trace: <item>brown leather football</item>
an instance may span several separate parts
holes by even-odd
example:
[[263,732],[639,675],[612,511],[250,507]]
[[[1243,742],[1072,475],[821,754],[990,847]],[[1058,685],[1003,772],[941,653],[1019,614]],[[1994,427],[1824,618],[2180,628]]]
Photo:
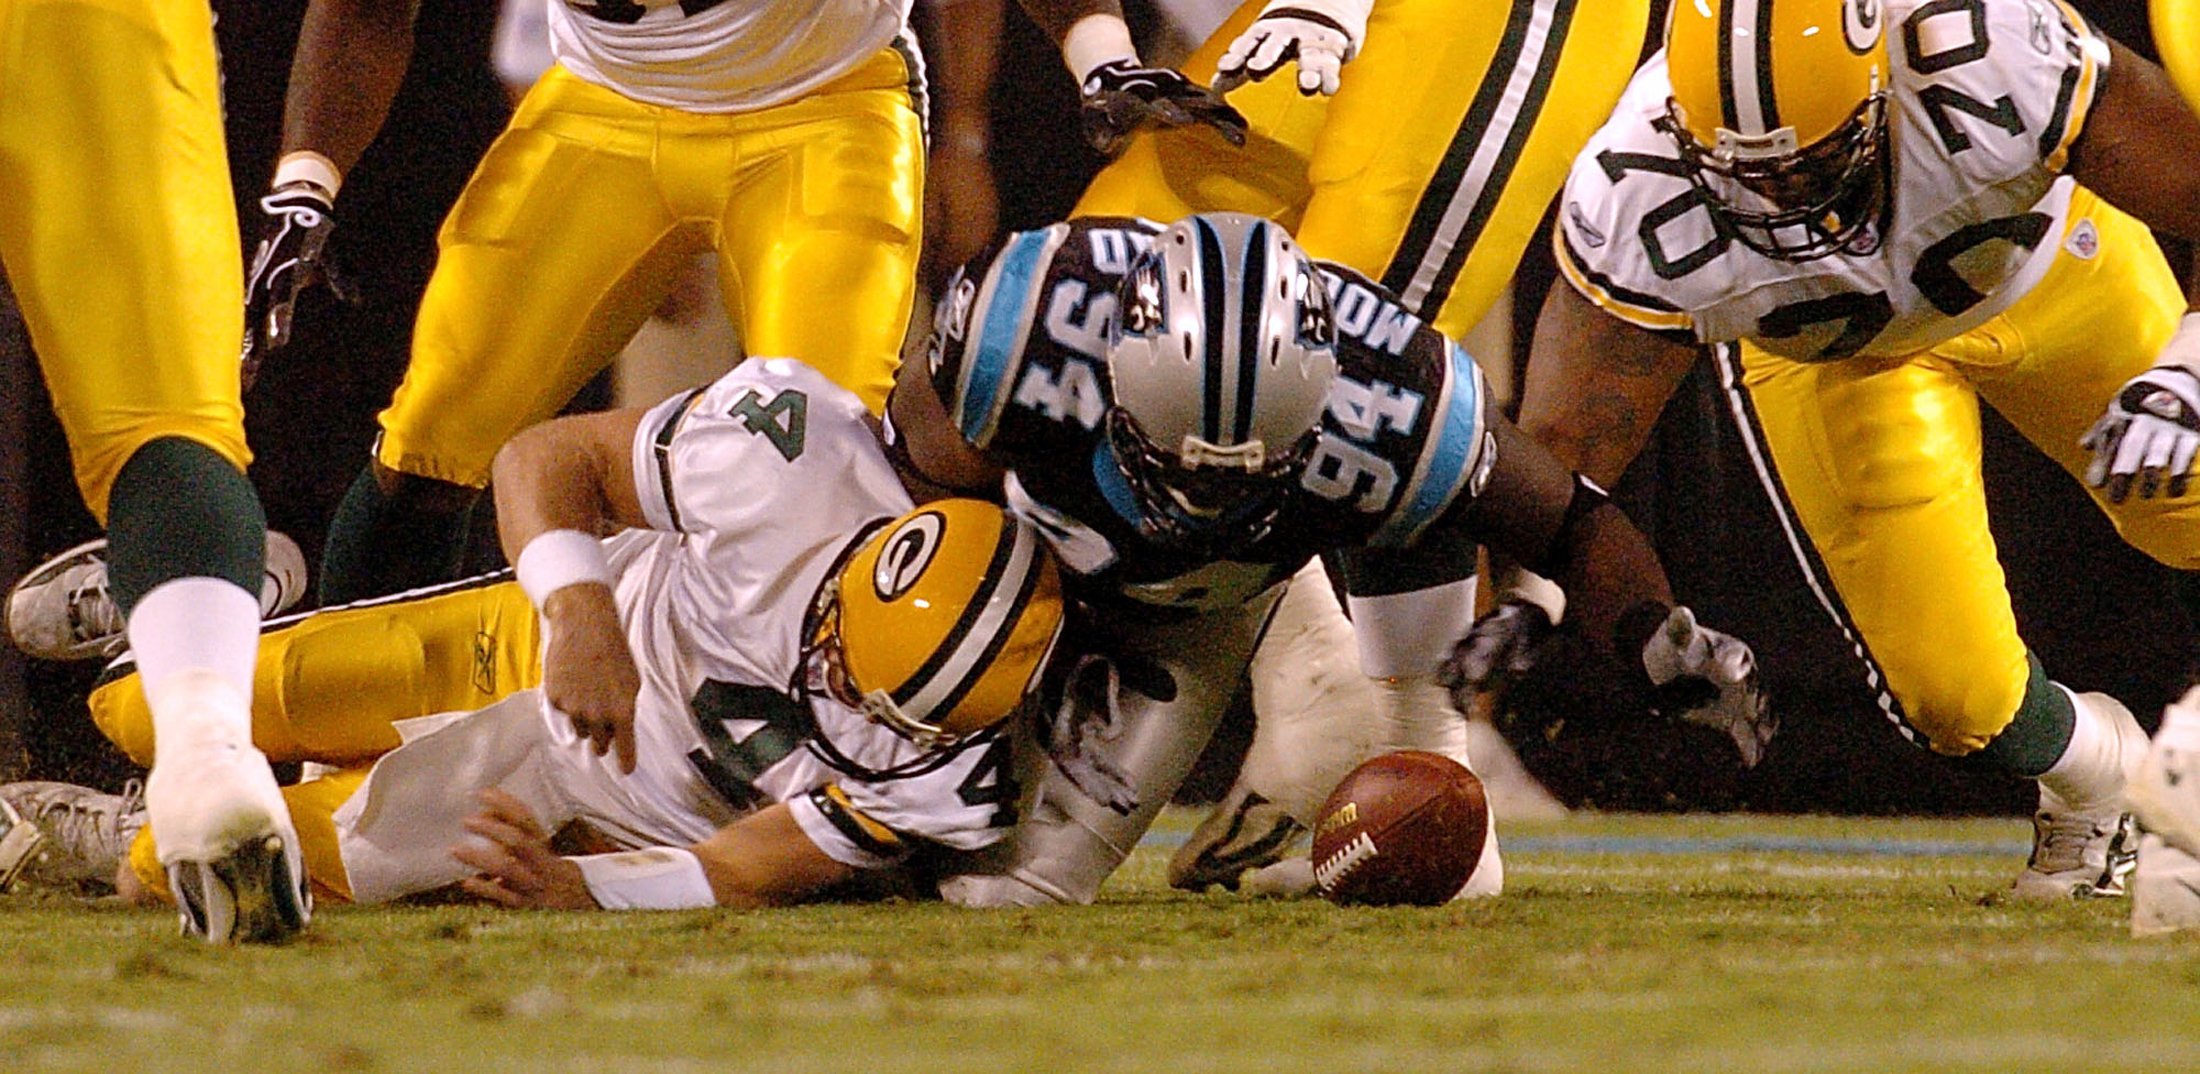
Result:
[[1402,751],[1374,757],[1350,772],[1324,802],[1316,821],[1311,856],[1317,887],[1326,898],[1341,904],[1434,906],[1449,900],[1462,889],[1478,862],[1490,825],[1484,786],[1466,767],[1438,753]]

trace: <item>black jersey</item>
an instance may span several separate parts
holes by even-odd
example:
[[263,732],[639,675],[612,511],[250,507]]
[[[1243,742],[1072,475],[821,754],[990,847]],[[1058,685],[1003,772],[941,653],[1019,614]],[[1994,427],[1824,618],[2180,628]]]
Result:
[[[1224,548],[1170,542],[1141,510],[1102,426],[1110,403],[1105,340],[1118,280],[1160,229],[1146,221],[1090,218],[1011,235],[978,276],[959,276],[949,288],[928,357],[930,381],[965,440],[1008,469],[1008,506],[1047,535],[1083,600],[1198,610],[1242,602],[1287,578],[1315,555],[1342,550],[1405,550],[1463,528],[1460,519],[1496,461],[1486,381],[1463,350],[1407,312],[1379,284],[1344,266],[1320,262],[1337,322],[1339,370],[1312,456],[1274,523],[1259,536]],[[1461,555],[1455,569],[1443,582],[1472,573],[1471,556]]]

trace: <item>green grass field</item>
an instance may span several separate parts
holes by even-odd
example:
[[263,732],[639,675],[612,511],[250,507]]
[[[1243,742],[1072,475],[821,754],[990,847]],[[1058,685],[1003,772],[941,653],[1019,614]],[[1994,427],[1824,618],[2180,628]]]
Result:
[[323,911],[307,938],[281,949],[212,950],[178,938],[168,914],[0,897],[0,1071],[466,1071],[1070,1072],[1075,1071],[2143,1071],[2189,1069],[2200,1056],[2200,936],[2132,941],[2121,901],[2028,907],[1998,898],[2028,844],[2023,822],[1596,816],[1507,831],[1508,896],[1429,910],[1340,909],[1319,901],[1177,895],[1160,882],[1166,846],[1192,819],[1176,814],[1092,907],[986,913],[903,903],[753,913],[519,914],[458,907]]

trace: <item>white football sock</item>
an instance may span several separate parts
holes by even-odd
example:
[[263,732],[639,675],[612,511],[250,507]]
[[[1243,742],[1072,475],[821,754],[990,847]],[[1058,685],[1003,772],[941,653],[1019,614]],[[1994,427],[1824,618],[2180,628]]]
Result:
[[[212,733],[241,743],[250,741],[250,703],[260,624],[260,597],[226,580],[207,577],[184,577],[161,583],[140,600],[128,619],[128,637],[153,718],[156,744],[186,729],[175,725],[178,720],[193,721],[192,737]],[[211,691],[200,687],[207,677],[227,690]],[[233,692],[234,697],[212,695]]]
[[2073,809],[2088,810],[2120,799],[2127,777],[2134,771],[2145,750],[2145,738],[2125,709],[2106,694],[2090,693],[2080,696],[2055,683],[2072,702],[2075,713],[2072,737],[2061,757],[2037,780],[2065,800]]

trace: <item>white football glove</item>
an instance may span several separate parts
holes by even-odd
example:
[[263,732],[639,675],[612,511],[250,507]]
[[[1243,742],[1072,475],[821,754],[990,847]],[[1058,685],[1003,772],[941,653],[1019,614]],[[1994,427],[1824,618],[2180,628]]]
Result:
[[1662,713],[1728,733],[1732,737],[1745,768],[1757,764],[1778,726],[1760,685],[1752,650],[1742,640],[1698,624],[1689,608],[1677,605],[1644,645],[1642,664],[1655,690],[1654,706]]
[[2200,376],[2181,365],[2158,365],[2129,380],[2110,402],[2104,414],[2080,440],[2080,445],[2094,453],[2086,475],[2088,485],[2104,489],[2110,502],[2123,502],[2136,486],[2140,498],[2150,498],[2165,490],[2168,497],[2182,497],[2188,489],[2196,454],[2200,454]]
[[1333,95],[1338,91],[1340,66],[1357,55],[1366,35],[1366,26],[1373,0],[1270,0],[1255,21],[1231,43],[1218,62],[1214,88],[1224,92],[1250,80],[1263,80],[1294,58],[1298,63],[1297,86],[1303,95]]

